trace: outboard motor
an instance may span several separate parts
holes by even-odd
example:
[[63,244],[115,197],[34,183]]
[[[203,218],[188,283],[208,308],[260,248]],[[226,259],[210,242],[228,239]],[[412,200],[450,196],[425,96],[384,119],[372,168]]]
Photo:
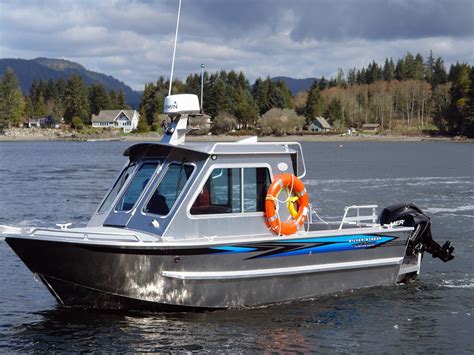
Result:
[[379,221],[381,225],[388,224],[399,221],[401,225],[409,227],[414,227],[415,229],[409,239],[409,242],[407,248],[407,255],[414,255],[418,252],[422,253],[425,251],[431,254],[434,258],[438,258],[445,262],[452,260],[454,257],[452,254],[455,248],[451,246],[450,241],[447,241],[441,246],[432,239],[431,226],[430,218],[427,216],[414,204],[396,204],[385,208],[379,216]]

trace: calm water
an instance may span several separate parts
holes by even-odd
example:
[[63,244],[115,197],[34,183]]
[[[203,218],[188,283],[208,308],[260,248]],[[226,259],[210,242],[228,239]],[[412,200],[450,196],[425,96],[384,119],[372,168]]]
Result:
[[[433,219],[433,234],[438,241],[451,240],[455,248],[456,259],[445,264],[428,256],[424,258],[421,278],[412,284],[364,289],[288,304],[252,309],[193,314],[117,313],[59,308],[41,283],[37,282],[4,241],[0,241],[0,351],[180,351],[220,351],[251,352],[265,350],[275,351],[364,352],[473,352],[474,256],[474,144],[445,143],[376,143],[304,143],[308,172],[304,182],[321,216],[329,218],[342,215],[343,206],[351,204],[374,203],[384,206],[398,202],[411,201],[417,203]],[[14,142],[0,144],[0,224],[50,226],[71,221],[76,226],[84,225],[126,160],[121,154],[128,143],[112,142]]]

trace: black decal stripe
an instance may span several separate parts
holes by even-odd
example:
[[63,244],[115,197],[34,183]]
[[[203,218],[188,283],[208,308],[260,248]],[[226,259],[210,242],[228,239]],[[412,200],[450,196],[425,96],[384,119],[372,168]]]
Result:
[[167,249],[147,248],[114,247],[105,246],[77,245],[80,247],[92,251],[98,252],[113,253],[121,254],[144,255],[197,255],[216,254],[220,254],[226,251],[209,248],[191,248],[185,249],[171,248]]

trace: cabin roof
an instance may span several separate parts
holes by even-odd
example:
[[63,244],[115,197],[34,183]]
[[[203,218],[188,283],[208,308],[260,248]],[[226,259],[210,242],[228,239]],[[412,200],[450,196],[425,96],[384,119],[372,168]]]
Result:
[[124,151],[123,155],[132,158],[145,150],[154,148],[173,149],[181,149],[208,155],[214,154],[225,155],[239,155],[272,154],[287,154],[296,152],[295,150],[290,148],[289,145],[296,144],[292,142],[275,142],[253,143],[225,142],[192,142],[180,145],[176,145],[165,143],[141,143],[130,146]]
[[332,129],[331,125],[330,125],[324,117],[315,117],[312,123],[315,124],[317,123],[318,121],[322,128],[327,129]]

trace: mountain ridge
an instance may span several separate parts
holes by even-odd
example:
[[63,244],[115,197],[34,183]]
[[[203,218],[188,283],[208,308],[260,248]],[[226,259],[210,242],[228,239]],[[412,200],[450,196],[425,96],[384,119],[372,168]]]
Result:
[[142,92],[133,90],[130,86],[112,76],[105,74],[92,71],[87,69],[80,64],[69,60],[39,57],[34,59],[8,58],[0,59],[0,76],[4,73],[8,67],[12,68],[16,75],[19,81],[21,90],[25,94],[29,92],[33,80],[47,80],[51,79],[56,81],[60,79],[67,80],[73,75],[79,75],[87,86],[94,84],[102,83],[107,91],[113,90],[118,91],[121,89],[124,91],[127,103],[134,108],[138,109],[140,102]]
[[[124,82],[117,79],[110,75],[89,70],[79,63],[64,59],[39,57],[34,59],[10,58],[6,58],[0,59],[0,75],[3,75],[7,68],[11,67],[18,78],[22,92],[26,95],[29,91],[33,80],[47,80],[51,79],[55,81],[62,79],[67,81],[72,75],[79,75],[87,86],[98,83],[102,83],[107,91],[113,90],[117,91],[121,89],[124,91],[127,103],[135,109],[138,109],[143,92],[134,90]],[[276,81],[283,80],[294,97],[301,90],[309,90],[312,84],[318,78],[307,78],[297,79],[285,76],[277,76],[270,79]]]
[[321,79],[313,78],[306,78],[298,79],[285,76],[277,76],[270,79],[274,81],[278,81],[280,80],[284,81],[286,85],[294,97],[299,91],[305,90],[309,91],[310,88],[314,81],[318,81]]

